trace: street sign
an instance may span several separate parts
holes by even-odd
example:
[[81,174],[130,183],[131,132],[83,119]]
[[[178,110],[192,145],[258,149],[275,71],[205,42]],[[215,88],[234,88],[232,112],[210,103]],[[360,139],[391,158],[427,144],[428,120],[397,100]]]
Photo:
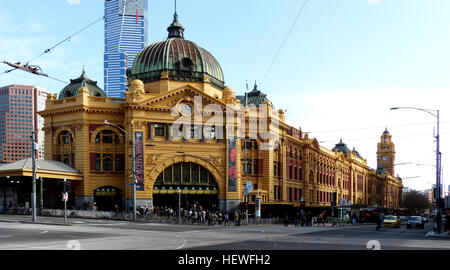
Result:
[[248,194],[252,193],[252,182],[248,182],[246,183],[247,185],[247,190]]
[[68,194],[66,191],[63,195],[63,201],[67,202],[68,200]]

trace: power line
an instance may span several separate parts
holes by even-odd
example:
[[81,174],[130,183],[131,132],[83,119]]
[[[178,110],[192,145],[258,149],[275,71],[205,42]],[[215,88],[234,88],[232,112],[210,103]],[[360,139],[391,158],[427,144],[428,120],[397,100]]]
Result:
[[276,53],[268,69],[261,82],[261,86],[263,84],[268,75],[272,68],[272,67],[276,60],[279,54],[283,48],[294,27],[296,23],[300,17],[308,1],[309,0],[305,0],[305,1],[299,12],[296,17],[289,30],[287,34],[280,47]]
[[27,64],[31,62],[45,54],[50,52],[56,48],[58,46],[66,41],[70,40],[72,38],[78,34],[96,23],[101,20],[105,18],[105,16],[102,16],[102,17],[96,20],[80,30],[73,34],[68,37],[57,44],[50,48],[45,50],[44,52],[40,54],[28,61],[27,60]]

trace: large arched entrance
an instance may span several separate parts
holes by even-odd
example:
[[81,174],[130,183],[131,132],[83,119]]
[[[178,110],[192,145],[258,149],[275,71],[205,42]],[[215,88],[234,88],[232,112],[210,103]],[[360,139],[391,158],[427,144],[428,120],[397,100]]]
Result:
[[122,191],[119,189],[115,187],[108,186],[104,186],[104,187],[97,188],[94,192],[94,201],[96,204],[99,211],[115,211],[115,207],[116,203],[119,208],[119,210],[122,210]]
[[153,188],[153,203],[154,207],[169,207],[178,208],[180,199],[181,207],[185,209],[194,204],[200,205],[203,209],[210,210],[218,208],[218,185],[216,180],[212,173],[202,166],[195,163],[185,162],[174,164],[168,167],[158,176]]

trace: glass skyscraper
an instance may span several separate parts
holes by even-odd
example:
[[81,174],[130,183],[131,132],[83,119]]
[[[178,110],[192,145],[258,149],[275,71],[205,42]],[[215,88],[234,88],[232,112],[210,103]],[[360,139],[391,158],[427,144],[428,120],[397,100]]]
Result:
[[126,70],[131,67],[137,54],[144,48],[147,42],[148,0],[105,0],[105,42],[104,65],[104,90],[108,97],[123,98],[125,93],[127,83]]

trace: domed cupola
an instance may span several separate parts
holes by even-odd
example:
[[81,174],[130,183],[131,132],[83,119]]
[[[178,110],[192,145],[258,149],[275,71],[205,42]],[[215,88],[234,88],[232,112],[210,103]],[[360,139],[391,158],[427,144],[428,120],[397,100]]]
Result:
[[237,98],[240,100],[241,104],[245,106],[247,103],[247,105],[252,104],[258,107],[264,103],[265,101],[269,102],[270,106],[274,109],[272,102],[268,99],[266,94],[262,93],[257,87],[256,82],[255,83],[254,88],[251,92],[247,93],[247,96],[238,96]]
[[127,76],[133,80],[138,79],[146,83],[161,80],[163,73],[167,74],[169,80],[193,82],[203,82],[207,75],[211,84],[218,89],[223,90],[225,86],[223,72],[218,62],[210,53],[193,42],[184,39],[184,29],[178,20],[178,15],[175,11],[173,23],[167,28],[168,34],[168,39],[164,41],[154,43],[144,48],[137,56],[131,69],[127,71]]
[[347,154],[349,151],[349,149],[346,144],[342,142],[342,138],[339,143],[335,145],[335,147],[331,150],[334,151],[341,152],[345,154]]
[[70,84],[65,87],[60,91],[59,96],[58,98],[61,99],[69,97],[76,96],[78,93],[78,89],[82,87],[87,87],[89,91],[89,95],[91,96],[95,96],[106,97],[105,93],[102,89],[97,86],[97,82],[90,79],[86,76],[85,72],[84,68],[80,77],[72,80],[71,78],[70,83]]

